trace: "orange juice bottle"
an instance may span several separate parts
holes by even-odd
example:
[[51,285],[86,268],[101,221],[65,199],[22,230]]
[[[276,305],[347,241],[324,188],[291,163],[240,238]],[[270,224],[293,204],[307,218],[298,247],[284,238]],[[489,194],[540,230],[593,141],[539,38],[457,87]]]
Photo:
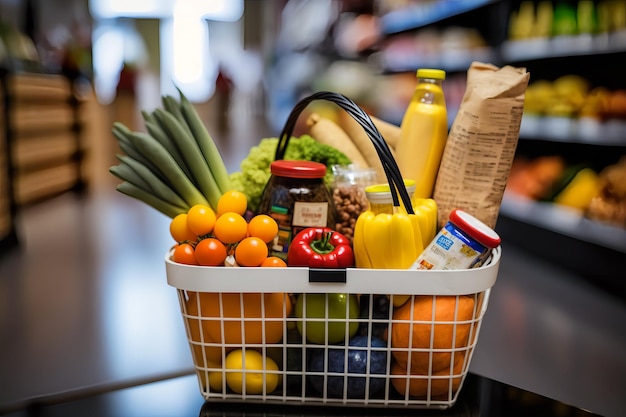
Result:
[[417,74],[417,85],[415,91],[402,120],[400,140],[396,148],[396,160],[403,178],[414,180],[416,185],[415,198],[431,198],[438,170],[448,134],[447,110],[442,85],[445,75],[445,71],[437,69],[418,69]]

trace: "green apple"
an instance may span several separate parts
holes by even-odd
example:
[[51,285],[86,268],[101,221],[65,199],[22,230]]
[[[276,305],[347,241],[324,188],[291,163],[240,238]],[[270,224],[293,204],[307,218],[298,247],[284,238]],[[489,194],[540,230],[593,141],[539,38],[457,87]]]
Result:
[[[351,294],[339,293],[323,294],[311,293],[299,295],[295,307],[295,313],[296,317],[305,319],[297,322],[297,328],[301,335],[310,342],[320,344],[336,344],[344,341],[347,335],[348,339],[356,334],[359,324],[356,320],[359,315],[359,307],[357,295]],[[306,316],[304,313],[306,304]]]

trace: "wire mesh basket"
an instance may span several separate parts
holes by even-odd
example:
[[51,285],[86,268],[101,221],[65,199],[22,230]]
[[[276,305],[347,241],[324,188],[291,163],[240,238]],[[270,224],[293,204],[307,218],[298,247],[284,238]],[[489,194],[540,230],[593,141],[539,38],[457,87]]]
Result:
[[[306,268],[226,268],[183,265],[171,261],[169,252],[165,258],[168,283],[176,288],[201,392],[207,401],[217,401],[389,407],[448,408],[454,404],[467,374],[492,286],[496,281],[501,254],[500,248],[496,248],[486,263],[480,268],[456,271],[383,270],[348,268],[343,274],[333,273],[324,280],[324,273]],[[407,300],[399,306],[398,299]]]
[[[313,405],[415,408],[449,408],[455,403],[467,374],[489,300],[490,290],[497,278],[502,248],[496,247],[481,267],[464,270],[417,270],[352,268],[331,270],[302,267],[268,268],[232,268],[185,265],[172,262],[170,252],[165,257],[168,284],[176,288],[201,392],[207,401]],[[275,159],[282,159],[298,115],[307,104],[316,99],[333,100],[361,124],[372,141],[385,169],[395,207],[402,202],[409,212],[413,209],[398,168],[380,134],[367,114],[349,99],[336,93],[320,92],[303,99],[294,107],[280,136]]]

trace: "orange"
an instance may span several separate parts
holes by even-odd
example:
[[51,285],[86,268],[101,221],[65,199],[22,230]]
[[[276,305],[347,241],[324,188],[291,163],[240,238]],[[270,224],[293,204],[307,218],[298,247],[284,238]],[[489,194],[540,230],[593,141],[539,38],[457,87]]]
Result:
[[[237,345],[250,344],[269,344],[279,342],[283,336],[284,320],[275,320],[290,316],[292,309],[292,303],[289,297],[283,293],[198,293],[191,293],[187,305],[188,314],[198,314],[198,303],[201,310],[202,335],[205,342],[221,343]],[[195,330],[191,331],[193,340],[199,339],[199,328],[197,321],[188,318],[188,322],[195,321]],[[211,349],[206,356],[210,359],[215,359],[217,352],[221,362],[221,350],[218,345],[217,351]],[[220,308],[223,312],[223,316],[220,315]],[[266,319],[263,324],[262,317]]]
[[[471,323],[463,321],[473,320],[474,310],[474,296],[458,296],[458,313],[455,321],[456,296],[414,296],[403,305],[394,309],[391,333],[391,343],[392,349],[407,349],[407,350],[393,350],[392,354],[400,366],[407,368],[408,357],[408,348],[411,348],[411,372],[426,374],[430,369],[434,372],[449,368],[452,350],[464,347],[468,345]],[[431,330],[433,334],[432,341],[432,367],[429,366],[431,343]],[[434,298],[436,298],[434,324],[432,315]]]
[[248,225],[245,219],[240,214],[233,212],[228,212],[220,215],[216,221],[213,229],[213,233],[215,237],[225,244],[231,244],[239,242],[247,236],[247,231]]
[[[186,303],[186,309],[187,315],[186,319],[189,332],[189,337],[192,342],[191,347],[195,365],[201,368],[221,368],[222,358],[222,347],[212,340],[208,339],[205,333],[201,333],[201,326],[198,317],[198,297],[196,292],[188,292],[189,297]],[[226,355],[227,351],[223,354]]]
[[[449,366],[432,374],[433,378],[430,378],[430,397],[447,397],[451,388],[453,394],[459,387],[461,382],[464,362],[464,352],[460,352],[455,355],[455,363],[451,375]],[[428,396],[428,376],[410,373],[413,377],[407,376],[407,369],[396,361],[393,362],[391,372],[392,375],[404,375],[404,378],[396,377],[392,377],[392,384],[399,393],[404,396],[406,392],[406,388],[407,380],[409,380],[409,395],[412,397],[419,397],[423,398]]]
[[235,249],[235,259],[238,265],[246,267],[256,267],[261,265],[266,259],[269,251],[266,243],[261,238],[250,236],[241,240],[237,245]]
[[287,267],[287,265],[285,261],[278,257],[274,256],[269,256],[261,263],[260,267]]
[[234,190],[230,190],[222,194],[218,201],[216,211],[217,209],[217,215],[219,216],[227,212],[234,212],[239,214],[243,216],[247,209],[247,198],[245,194],[239,191]]
[[267,243],[271,242],[276,236],[278,232],[278,226],[277,222],[273,218],[268,215],[264,214],[259,214],[250,219],[248,226],[248,236],[254,236],[260,238]]
[[171,221],[169,226],[169,230],[172,237],[177,243],[188,241],[194,242],[197,240],[197,236],[191,230],[188,225],[187,218],[187,213],[181,213],[174,217]]

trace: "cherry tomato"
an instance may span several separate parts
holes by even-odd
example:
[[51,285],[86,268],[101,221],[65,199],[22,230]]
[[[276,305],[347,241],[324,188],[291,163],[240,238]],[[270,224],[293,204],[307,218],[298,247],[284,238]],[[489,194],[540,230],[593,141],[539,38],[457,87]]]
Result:
[[226,244],[230,244],[239,242],[247,236],[247,222],[240,214],[233,212],[226,212],[217,218],[213,231],[214,236],[222,242]]
[[201,204],[197,204],[192,206],[187,213],[187,224],[189,229],[198,236],[208,235],[212,231],[216,221],[216,215],[212,208],[206,205]]
[[235,249],[235,259],[238,265],[242,266],[251,267],[260,266],[267,257],[268,255],[268,248],[266,243],[261,239],[257,237],[246,237],[238,243]]
[[225,245],[217,239],[213,238],[206,238],[199,241],[195,249],[195,256],[198,264],[205,266],[216,266],[223,265],[227,255],[227,251]]
[[178,263],[193,265],[197,265],[196,256],[195,258],[194,248],[191,244],[187,243],[181,243],[176,246],[173,253],[173,260]]
[[189,229],[187,219],[187,213],[182,213],[173,218],[170,224],[170,233],[174,240],[179,243],[187,241],[191,241],[195,242],[197,240],[197,236]]
[[287,267],[287,265],[285,261],[278,257],[274,256],[269,256],[261,263],[260,267]]
[[257,237],[261,238],[264,242],[269,243],[274,239],[278,232],[278,227],[277,223],[273,218],[268,215],[260,214],[253,217],[248,224],[248,235]]
[[217,208],[217,212],[218,216],[223,214],[227,212],[234,212],[239,214],[243,216],[247,209],[247,198],[245,194],[241,192],[235,190],[231,190],[226,192],[222,195],[218,201]]

